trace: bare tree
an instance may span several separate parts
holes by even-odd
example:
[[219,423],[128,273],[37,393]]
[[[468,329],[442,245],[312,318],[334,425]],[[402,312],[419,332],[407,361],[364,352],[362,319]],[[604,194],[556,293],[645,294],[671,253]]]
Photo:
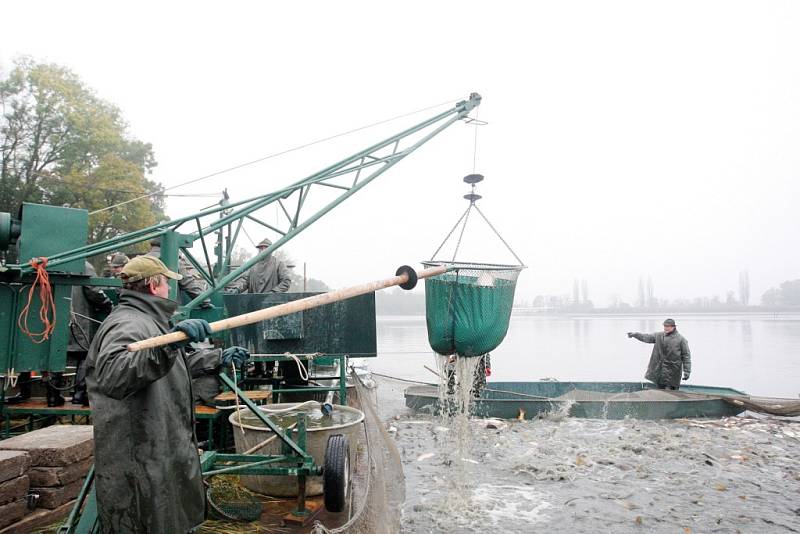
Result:
[[646,303],[644,284],[643,279],[640,275],[638,283],[638,294],[637,307],[644,307]]
[[739,300],[742,305],[746,306],[749,304],[750,290],[749,274],[747,270],[739,272]]

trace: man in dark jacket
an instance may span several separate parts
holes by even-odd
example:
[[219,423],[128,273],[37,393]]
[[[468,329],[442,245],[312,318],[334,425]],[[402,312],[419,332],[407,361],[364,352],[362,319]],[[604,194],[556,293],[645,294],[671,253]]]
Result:
[[[255,293],[286,292],[289,290],[291,283],[290,271],[284,262],[280,261],[271,254],[269,254],[246,272],[242,277],[237,280],[236,288],[239,293]],[[269,239],[264,239],[257,246],[259,253],[273,244]]]
[[[193,404],[190,374],[182,344],[132,352],[127,351],[127,344],[176,330],[184,332],[190,342],[201,342],[212,332],[208,323],[199,319],[187,319],[170,328],[170,319],[178,304],[167,299],[169,289],[166,278],[180,280],[180,275],[171,271],[156,257],[140,256],[128,262],[121,274],[124,286],[117,306],[100,327],[91,346],[87,360],[87,382],[93,411],[97,507],[101,533],[116,533],[184,534],[195,528],[203,521],[205,505],[200,463],[193,431]],[[236,346],[223,352],[223,361],[231,349],[237,349],[240,357],[246,360],[246,352]]]
[[670,389],[675,390],[679,388],[681,379],[681,369],[683,380],[688,380],[691,372],[691,357],[687,341],[676,329],[676,322],[672,319],[666,319],[663,324],[663,332],[657,332],[653,334],[647,334],[632,332],[628,332],[627,335],[640,341],[654,345],[645,378],[653,382],[661,389]]
[[[90,286],[76,286],[72,286],[71,298],[68,350],[68,361],[76,363],[76,371],[74,394],[72,400],[73,404],[89,405],[86,389],[86,374],[85,359],[100,318],[111,312],[112,302],[101,288]],[[90,263],[85,261],[85,274],[96,278],[96,271]]]

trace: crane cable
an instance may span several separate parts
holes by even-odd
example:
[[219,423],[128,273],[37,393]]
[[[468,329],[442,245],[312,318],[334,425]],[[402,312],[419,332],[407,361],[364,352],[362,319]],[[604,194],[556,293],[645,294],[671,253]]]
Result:
[[160,191],[146,194],[109,206],[90,212],[89,216],[113,209],[140,200],[160,195],[163,196],[164,192],[214,177],[280,156],[306,148],[347,135],[403,118],[448,104],[459,101],[461,99],[452,99],[437,104],[389,118],[330,136],[287,149],[259,158],[196,178],[165,188]]

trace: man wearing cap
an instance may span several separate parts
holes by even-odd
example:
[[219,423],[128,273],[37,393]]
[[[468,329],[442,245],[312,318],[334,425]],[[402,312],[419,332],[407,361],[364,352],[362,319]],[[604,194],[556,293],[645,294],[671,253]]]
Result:
[[129,260],[128,256],[122,253],[116,253],[111,257],[110,264],[110,275],[116,278],[120,276],[122,270]]
[[[278,260],[271,253],[257,263],[245,273],[242,277],[238,279],[236,288],[239,293],[254,293],[287,292],[291,284],[290,271],[284,262]],[[263,239],[257,246],[260,253],[273,244],[269,239]]]
[[[100,327],[91,345],[87,359],[87,382],[93,414],[97,508],[102,533],[188,533],[204,520],[205,500],[196,442],[193,432],[193,404],[191,382],[184,347],[186,343],[203,341],[211,332],[210,324],[200,319],[187,319],[170,328],[170,320],[178,304],[168,299],[169,287],[166,279],[180,280],[182,276],[169,270],[160,259],[150,256],[138,256],[126,264],[120,276],[123,282],[118,305]],[[170,332],[181,331],[189,338],[182,343],[135,352],[127,352],[127,344]],[[230,347],[221,353],[220,364],[243,363],[249,355],[241,347]]]
[[687,341],[676,329],[676,322],[672,319],[666,319],[663,323],[663,332],[657,332],[653,334],[647,334],[635,332],[627,332],[628,338],[634,338],[642,342],[654,344],[645,378],[653,382],[661,389],[678,390],[681,380],[681,369],[683,380],[688,380],[691,372],[691,357]]

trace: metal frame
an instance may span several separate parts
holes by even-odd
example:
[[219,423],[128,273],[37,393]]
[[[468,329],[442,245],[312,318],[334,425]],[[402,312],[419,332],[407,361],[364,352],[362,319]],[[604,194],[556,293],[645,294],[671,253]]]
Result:
[[286,433],[283,428],[276,424],[248,398],[226,374],[220,373],[220,380],[235,393],[240,401],[263,423],[274,433],[283,444],[285,455],[257,455],[225,454],[214,452],[206,452],[201,459],[201,467],[204,477],[217,474],[270,475],[297,476],[298,482],[298,491],[297,506],[293,513],[299,516],[308,515],[312,512],[305,507],[306,477],[311,476],[318,476],[322,474],[322,467],[316,465],[312,456],[305,450],[307,437],[305,414],[297,414],[297,441],[293,440],[290,434]]
[[[309,375],[309,380],[338,380],[338,385],[334,386],[316,386],[300,387],[288,389],[272,389],[272,402],[278,402],[279,393],[314,393],[335,391],[339,393],[340,397],[340,404],[347,404],[346,379],[346,364],[347,358],[351,355],[345,354],[325,354],[324,358],[338,359],[339,363],[339,376],[313,376]],[[294,361],[292,357],[281,355],[263,355],[259,356],[251,356],[250,362],[285,362]],[[300,360],[309,361],[309,357],[299,357]]]
[[[208,289],[179,309],[184,317],[213,294],[218,292],[267,256],[277,250],[319,219],[457,121],[464,119],[481,101],[481,96],[473,92],[467,100],[461,101],[451,108],[277,191],[236,202],[230,203],[226,195],[219,205],[173,220],[160,223],[102,242],[54,254],[48,257],[48,271],[55,272],[76,260],[107,253],[154,238],[161,238],[162,259],[170,269],[176,269],[179,249],[208,283]],[[311,514],[305,507],[306,477],[322,475],[322,469],[306,451],[306,420],[303,414],[298,415],[296,442],[244,395],[227,375],[220,373],[220,379],[282,441],[285,454],[272,456],[227,455],[214,452],[205,453],[201,459],[204,475],[232,472],[247,474],[274,474],[298,476],[297,516]],[[246,218],[281,236],[273,244],[242,265],[228,273],[231,255]],[[85,483],[78,500],[65,526],[59,529],[59,534],[86,533],[96,530],[96,509],[92,470]],[[307,216],[304,209],[312,190],[318,191],[322,187],[339,192],[335,199]],[[253,213],[272,205],[279,206],[286,219],[283,225],[271,225],[257,218]],[[212,271],[206,238],[211,234],[216,234],[216,269]],[[6,265],[8,270],[17,271],[20,279],[28,278],[34,270],[28,264]],[[197,240],[201,242],[206,268],[188,251]],[[345,399],[344,365],[340,365],[340,393]],[[214,216],[214,221],[204,226],[200,219]],[[193,230],[179,233],[185,224],[194,225]],[[80,506],[85,500],[87,505],[78,520]],[[177,290],[173,281],[170,296],[175,298]]]
[[[481,95],[472,92],[468,100],[458,102],[454,107],[350,156],[286,187],[270,193],[231,203],[225,197],[219,205],[194,214],[167,221],[105,241],[52,255],[48,259],[48,270],[75,260],[110,252],[158,237],[162,237],[162,254],[171,256],[179,249],[209,284],[210,288],[182,307],[182,313],[186,314],[197,307],[208,297],[239,277],[261,260],[281,247],[326,214],[454,123],[465,118],[481,101]],[[226,274],[232,252],[246,218],[282,236],[270,246],[239,267]],[[304,218],[304,207],[312,190],[320,190],[315,185],[341,192],[333,201]],[[282,226],[269,225],[252,214],[272,204],[279,206],[286,219]],[[212,273],[206,240],[209,234],[216,234],[217,269]],[[188,250],[198,239],[202,243],[206,269]],[[30,265],[7,265],[24,275],[33,271]],[[168,257],[165,262],[171,268],[177,268],[177,257]],[[187,223],[194,227],[192,233],[177,233]],[[204,227],[200,219],[213,215],[217,218]],[[168,242],[174,240],[175,248]]]

